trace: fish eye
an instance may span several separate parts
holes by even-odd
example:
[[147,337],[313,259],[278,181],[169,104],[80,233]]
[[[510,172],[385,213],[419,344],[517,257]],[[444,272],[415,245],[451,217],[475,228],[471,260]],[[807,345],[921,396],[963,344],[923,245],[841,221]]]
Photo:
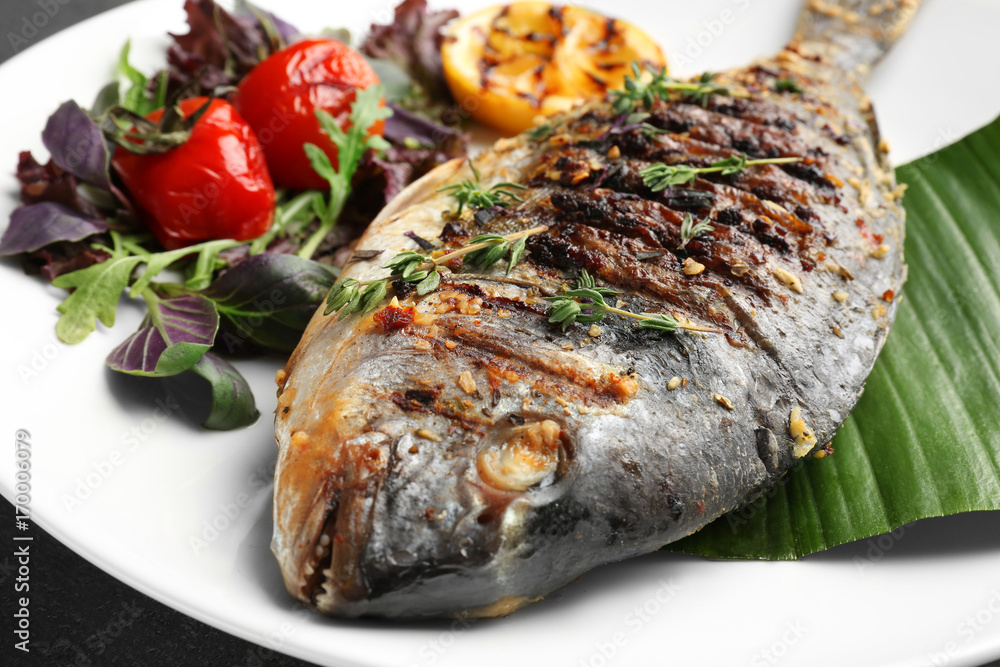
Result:
[[568,450],[568,437],[559,423],[549,419],[539,421],[529,421],[518,426],[501,428],[491,433],[484,441],[477,456],[477,469],[481,479],[495,489],[505,491],[524,491],[536,486],[546,486],[554,481],[564,469]]

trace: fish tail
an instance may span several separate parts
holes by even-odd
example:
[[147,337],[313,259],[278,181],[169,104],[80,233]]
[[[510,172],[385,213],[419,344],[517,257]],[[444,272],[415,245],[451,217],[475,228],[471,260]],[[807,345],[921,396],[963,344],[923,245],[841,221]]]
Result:
[[807,0],[791,45],[806,43],[826,45],[833,48],[833,61],[845,69],[866,70],[876,63],[905,31],[920,4],[920,0]]

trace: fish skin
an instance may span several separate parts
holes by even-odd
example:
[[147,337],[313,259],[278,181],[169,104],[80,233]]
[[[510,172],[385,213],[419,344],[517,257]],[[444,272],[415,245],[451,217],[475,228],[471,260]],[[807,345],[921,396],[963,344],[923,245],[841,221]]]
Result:
[[[635,132],[606,136],[613,120],[608,103],[588,105],[554,121],[552,137],[534,143],[524,136],[503,140],[475,160],[485,185],[509,180],[530,185],[520,204],[454,221],[455,199],[437,188],[472,177],[469,166],[455,160],[408,187],[372,223],[357,247],[385,251],[377,258],[351,263],[342,274],[362,281],[386,277],[385,260],[416,245],[407,232],[455,246],[480,233],[509,233],[548,223],[550,229],[529,239],[525,257],[507,279],[499,265],[484,273],[446,275],[437,291],[425,297],[398,295],[401,308],[414,307],[417,320],[399,329],[385,328],[373,313],[340,319],[317,312],[279,379],[273,550],[290,594],[330,615],[400,617],[505,615],[567,583],[594,567],[658,549],[757,497],[809,452],[792,435],[790,417],[796,406],[820,445],[829,442],[856,402],[892,322],[905,273],[902,250],[905,217],[871,107],[860,86],[866,68],[898,35],[916,3],[873,16],[870,2],[852,1],[862,20],[830,19],[827,3],[811,2],[793,44],[773,58],[721,76],[719,82],[756,91],[754,98],[712,97],[704,107],[680,102],[657,103],[648,122],[671,131],[658,146]],[[582,268],[623,294],[623,308],[667,312],[722,330],[725,334],[657,334],[615,316],[604,319],[595,338],[579,323],[563,332],[546,321],[544,296],[555,294]],[[649,160],[705,164],[733,153],[811,157],[812,164],[752,167],[740,176],[703,178],[658,198],[642,190],[636,171]],[[532,449],[555,468],[542,483],[524,490],[498,490],[481,467],[484,454],[539,433],[546,419],[558,424],[558,437]],[[712,222],[715,231],[700,235],[679,252],[679,225],[685,210]],[[774,80],[793,77],[806,91],[803,95],[774,93]],[[681,270],[687,256],[706,266],[703,273],[688,277]],[[799,278],[801,293],[780,279],[780,270]],[[458,380],[465,371],[476,384],[471,393]],[[602,169],[615,160],[625,163],[615,174]],[[664,252],[663,256],[639,260],[636,252]],[[685,378],[684,386],[667,389],[672,377]]]

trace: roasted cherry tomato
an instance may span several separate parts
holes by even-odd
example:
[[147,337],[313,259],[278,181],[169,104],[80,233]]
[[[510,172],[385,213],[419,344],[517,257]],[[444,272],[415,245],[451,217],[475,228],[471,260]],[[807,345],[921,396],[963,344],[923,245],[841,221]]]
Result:
[[[276,184],[294,189],[327,188],[327,183],[312,168],[303,147],[305,143],[315,144],[326,152],[334,167],[338,166],[336,147],[320,129],[314,110],[322,109],[331,114],[346,131],[356,88],[365,88],[380,81],[363,56],[337,40],[318,39],[302,41],[272,55],[253,68],[240,83],[233,99],[234,105],[255,130],[263,147],[270,170]],[[373,123],[369,135],[382,134],[384,121]]]
[[[174,249],[213,239],[247,240],[259,236],[269,228],[274,215],[275,193],[261,146],[250,126],[228,102],[216,98],[194,125],[189,138],[179,146],[162,153],[143,155],[133,154],[120,147],[114,153],[112,165],[122,179],[148,227],[166,249]],[[209,99],[202,97],[183,100],[179,105],[185,119],[203,106]],[[164,110],[156,110],[146,118],[158,123]]]

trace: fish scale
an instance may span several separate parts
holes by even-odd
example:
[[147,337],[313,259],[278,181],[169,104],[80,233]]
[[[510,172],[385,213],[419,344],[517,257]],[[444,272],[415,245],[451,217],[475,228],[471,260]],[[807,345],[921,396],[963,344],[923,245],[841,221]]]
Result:
[[[456,200],[440,188],[474,177],[468,163],[446,163],[406,189],[377,217],[359,242],[361,260],[349,264],[342,276],[362,281],[386,278],[382,259],[417,246],[409,233],[454,249],[481,233],[509,234],[545,225],[509,276],[502,270],[444,272],[438,289],[425,296],[402,292],[385,308],[408,312],[398,327],[376,313],[339,318],[317,312],[279,379],[273,549],[290,594],[330,615],[400,617],[505,615],[565,584],[594,567],[658,549],[754,499],[804,457],[830,441],[855,404],[891,325],[902,285],[904,212],[870,103],[860,87],[868,69],[902,32],[917,2],[810,1],[791,44],[775,56],[717,77],[734,94],[691,103],[680,97],[655,102],[646,121],[664,132],[651,136],[622,124],[607,101],[589,104],[549,121],[551,130],[502,140],[474,160],[485,187],[508,180],[529,186],[511,206],[455,216]],[[578,323],[564,330],[548,322],[546,297],[558,294],[583,270],[622,294],[608,301],[633,312],[664,313],[722,333],[666,333],[637,328],[632,320],[609,314],[594,330]],[[752,166],[734,175],[702,174],[691,183],[652,193],[642,182],[640,170],[655,162],[701,166],[741,152],[750,158],[797,157],[800,163]],[[713,225],[681,248],[680,225],[686,212]],[[793,79],[805,92],[777,92],[780,79]]]

